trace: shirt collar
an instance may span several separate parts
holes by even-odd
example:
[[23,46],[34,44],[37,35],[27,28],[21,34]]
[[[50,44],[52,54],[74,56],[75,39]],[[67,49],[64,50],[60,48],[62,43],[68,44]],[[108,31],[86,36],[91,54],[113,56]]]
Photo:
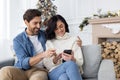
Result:
[[69,33],[67,32],[63,35],[65,36],[60,37],[62,36],[56,36],[56,39],[66,39],[70,37]]

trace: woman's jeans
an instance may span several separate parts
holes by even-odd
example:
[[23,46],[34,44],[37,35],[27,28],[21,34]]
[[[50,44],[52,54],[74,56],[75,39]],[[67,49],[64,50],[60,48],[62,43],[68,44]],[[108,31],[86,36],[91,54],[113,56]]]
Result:
[[79,69],[76,63],[72,61],[68,61],[61,64],[61,65],[54,69],[50,72],[49,72],[48,76],[49,75],[50,80],[82,80],[81,75],[79,71]]

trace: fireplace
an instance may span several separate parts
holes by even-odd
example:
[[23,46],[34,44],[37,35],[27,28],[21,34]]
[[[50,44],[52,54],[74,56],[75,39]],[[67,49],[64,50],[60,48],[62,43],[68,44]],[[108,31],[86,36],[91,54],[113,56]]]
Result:
[[116,78],[120,78],[120,17],[111,17],[113,18],[109,18],[93,19],[89,20],[89,22],[92,26],[92,43],[95,44],[100,44],[102,47],[102,57],[103,59],[107,58],[108,59],[112,59],[114,63],[114,66],[116,74]]

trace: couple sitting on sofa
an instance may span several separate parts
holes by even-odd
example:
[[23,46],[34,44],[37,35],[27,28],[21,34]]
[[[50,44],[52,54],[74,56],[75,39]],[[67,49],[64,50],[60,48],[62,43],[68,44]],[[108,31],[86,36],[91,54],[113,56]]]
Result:
[[[82,80],[80,71],[82,72],[83,57],[82,54],[80,46],[80,39],[79,39],[76,37],[71,36],[68,32],[69,32],[68,25],[63,17],[59,15],[56,15],[50,18],[47,25],[48,26],[45,32],[40,30],[41,24],[41,12],[35,9],[28,9],[23,16],[24,21],[27,27],[24,31],[15,38],[14,37],[13,43],[13,47],[17,57],[17,62],[16,62],[14,67],[12,66],[3,67],[0,71],[0,75],[1,79],[0,80],[43,80],[48,80],[48,77],[51,80]],[[77,39],[79,42],[79,44],[78,46],[77,41]],[[67,49],[67,52],[63,50]],[[47,38],[47,42],[46,40]]]

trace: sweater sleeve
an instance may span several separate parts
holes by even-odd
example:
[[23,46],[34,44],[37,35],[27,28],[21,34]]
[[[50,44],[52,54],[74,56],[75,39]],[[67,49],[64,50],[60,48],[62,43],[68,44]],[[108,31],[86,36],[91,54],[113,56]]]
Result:
[[[53,57],[48,57],[50,58],[44,58],[43,61],[44,66],[49,70],[55,66],[57,65],[53,63]],[[48,40],[46,43],[46,50],[53,48],[54,48],[51,42],[51,41]]]
[[79,47],[76,41],[77,39],[77,37],[73,45],[72,50],[73,50],[76,61],[76,62],[80,68],[83,64],[83,57],[81,49],[80,45]]

